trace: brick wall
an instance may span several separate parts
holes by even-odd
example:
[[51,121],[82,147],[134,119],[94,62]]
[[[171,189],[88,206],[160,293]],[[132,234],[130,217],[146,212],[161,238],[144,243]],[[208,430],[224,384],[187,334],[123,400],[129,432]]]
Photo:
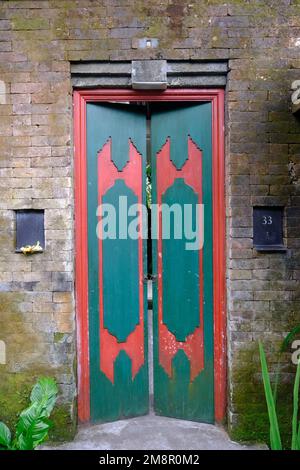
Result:
[[[83,0],[15,1],[0,1],[0,337],[7,347],[7,365],[0,364],[0,418],[14,420],[16,412],[26,403],[27,390],[34,377],[42,373],[56,376],[61,388],[60,406],[55,418],[63,432],[55,437],[65,437],[75,421],[75,357],[73,203],[72,95],[69,61],[88,60],[126,60],[152,58],[196,60],[203,59],[228,59],[230,68],[226,93],[226,140],[228,341],[229,375],[228,398],[230,428],[234,437],[251,438],[257,430],[263,438],[268,429],[257,360],[257,339],[262,337],[270,353],[275,351],[283,335],[299,321],[300,236],[299,231],[300,199],[299,169],[300,165],[300,120],[290,113],[289,92],[291,81],[300,78],[300,0],[202,1]],[[258,204],[282,204],[286,206],[286,239],[288,251],[281,254],[258,254],[252,247],[252,206]],[[14,209],[44,208],[47,249],[42,255],[26,259],[14,251],[15,227]],[[287,357],[284,366],[286,388],[294,372]],[[139,48],[145,37],[157,39],[155,48]],[[287,415],[283,401],[283,415]],[[273,353],[268,358],[275,361]]]

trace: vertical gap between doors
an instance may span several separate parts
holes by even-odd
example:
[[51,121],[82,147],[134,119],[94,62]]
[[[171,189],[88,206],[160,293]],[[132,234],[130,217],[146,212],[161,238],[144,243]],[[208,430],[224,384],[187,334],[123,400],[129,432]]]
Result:
[[151,199],[151,121],[150,104],[146,102],[146,154],[146,192],[148,216],[148,227],[147,250],[147,275],[148,279],[147,284],[147,297],[148,301],[147,305],[148,323],[148,346],[149,392],[149,412],[153,414],[153,398],[154,394],[153,387],[153,375],[154,371],[153,368],[153,318],[152,295],[152,282],[151,278],[152,272],[152,248],[151,225],[151,205],[149,200],[149,196]]

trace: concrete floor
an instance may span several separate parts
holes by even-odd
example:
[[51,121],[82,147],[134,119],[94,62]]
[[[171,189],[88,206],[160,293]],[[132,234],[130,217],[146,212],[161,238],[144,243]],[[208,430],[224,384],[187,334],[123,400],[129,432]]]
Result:
[[[57,447],[43,446],[42,449],[83,450],[245,450],[268,449],[264,445],[249,446],[241,445],[231,441],[223,428],[212,425],[157,416],[152,411],[149,415],[137,418],[122,420],[110,423],[95,425],[81,425],[73,442],[66,443]],[[150,402],[152,404],[153,394],[153,358],[152,354],[153,342],[153,336],[149,334],[149,380]],[[149,333],[152,331],[152,310],[148,310]],[[150,280],[148,286],[148,297],[152,299],[152,286]]]
[[224,429],[217,426],[169,418],[156,416],[153,413],[147,416],[97,425],[90,425],[80,426],[74,441],[55,447],[44,446],[43,449],[82,450],[199,450],[243,450],[266,449],[266,447],[261,445],[251,446],[245,446],[231,441]]

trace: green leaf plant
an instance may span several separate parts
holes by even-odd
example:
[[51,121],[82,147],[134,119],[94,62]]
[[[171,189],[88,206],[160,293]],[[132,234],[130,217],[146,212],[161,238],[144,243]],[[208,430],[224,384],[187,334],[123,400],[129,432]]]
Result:
[[50,428],[52,424],[49,418],[57,399],[58,389],[56,383],[52,378],[46,377],[41,377],[37,382],[33,388],[30,397],[30,406],[21,412],[17,423],[14,438],[8,427],[2,422],[0,422],[0,449],[9,450],[32,450],[46,440]]
[[[259,350],[265,395],[267,406],[270,425],[270,444],[271,450],[283,450],[277,414],[276,407],[276,399],[278,384],[279,368],[277,368],[274,393],[272,390],[267,364],[266,357],[262,343],[259,341]],[[299,405],[300,370],[300,359],[297,366],[293,392],[293,406],[292,429],[292,433],[291,450],[300,450],[300,421],[298,421]],[[294,337],[299,331],[298,326],[288,335],[283,342],[280,353],[284,352]]]

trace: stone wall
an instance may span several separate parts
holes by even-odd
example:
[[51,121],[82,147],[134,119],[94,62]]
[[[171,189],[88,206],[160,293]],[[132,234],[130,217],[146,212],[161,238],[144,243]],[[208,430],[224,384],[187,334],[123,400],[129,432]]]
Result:
[[[27,391],[35,377],[42,373],[56,376],[61,388],[60,405],[56,414],[56,437],[65,437],[73,432],[76,413],[76,358],[74,294],[73,179],[72,116],[72,96],[70,61],[99,60],[111,61],[153,58],[172,60],[228,59],[230,70],[226,94],[227,288],[228,296],[228,409],[229,427],[234,437],[245,439],[258,435],[263,438],[268,429],[257,360],[257,339],[262,338],[270,353],[275,351],[284,334],[299,321],[300,291],[298,282],[300,277],[300,185],[299,181],[300,155],[300,120],[291,114],[289,90],[292,80],[300,78],[300,0],[232,0],[227,2],[216,0],[154,0],[147,2],[140,0],[95,0],[1,1],[0,5],[0,338],[6,343],[7,364],[0,364],[0,419],[13,420],[26,401]],[[259,254],[252,248],[252,206],[258,204],[283,204],[286,208],[285,235],[288,251],[281,254]],[[44,208],[47,249],[44,253],[30,258],[15,252],[15,209]],[[284,366],[284,396],[295,371],[288,359]],[[144,38],[155,39],[149,49]],[[269,355],[270,361],[275,361],[274,353]]]

